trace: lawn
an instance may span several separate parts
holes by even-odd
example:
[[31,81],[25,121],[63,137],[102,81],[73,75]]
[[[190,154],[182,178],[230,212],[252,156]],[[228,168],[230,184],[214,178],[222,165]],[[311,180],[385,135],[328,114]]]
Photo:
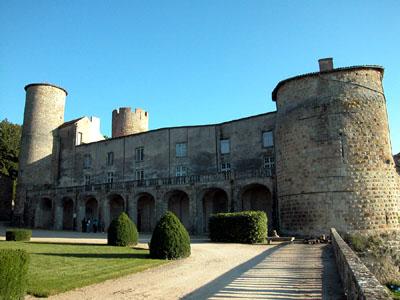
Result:
[[165,260],[157,260],[148,258],[148,250],[138,250],[127,247],[113,247],[105,245],[83,244],[70,244],[26,242],[12,242],[0,241],[0,248],[17,248],[24,249],[30,253],[30,262],[28,274],[28,285],[27,292],[32,295],[39,296],[47,296],[80,287],[144,270],[151,267],[157,266],[166,262]]

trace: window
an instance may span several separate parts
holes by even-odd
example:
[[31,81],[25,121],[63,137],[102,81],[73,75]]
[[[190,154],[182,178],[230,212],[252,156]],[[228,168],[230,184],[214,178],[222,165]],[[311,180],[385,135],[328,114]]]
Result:
[[230,162],[224,162],[222,163],[221,164],[221,171],[223,175],[224,173],[224,176],[226,180],[230,179],[231,175],[231,166]]
[[112,172],[108,172],[107,175],[107,183],[113,183],[114,175],[114,173]]
[[135,153],[136,160],[137,162],[145,160],[144,159],[144,149],[143,147],[139,147],[135,149],[135,150],[136,155]]
[[270,156],[265,156],[264,159],[264,167],[266,171],[267,175],[268,176],[272,176],[273,173],[275,168],[275,162],[274,157]]
[[268,147],[273,147],[274,145],[273,136],[273,132],[271,131],[266,131],[268,132],[263,132],[262,135],[263,147],[267,148]]
[[177,166],[176,169],[176,177],[186,176],[187,174],[187,168],[184,166]]
[[91,167],[91,158],[90,154],[85,154],[84,157],[83,163],[83,167],[86,169]]
[[187,143],[177,143],[176,146],[176,157],[186,157],[187,155]]
[[230,152],[230,140],[228,139],[221,139],[220,142],[220,153],[223,154],[229,154]]
[[108,152],[107,155],[107,165],[109,166],[113,165],[114,155],[114,153],[112,152]]
[[230,162],[224,162],[226,163],[221,163],[221,172],[230,172],[231,168]]
[[136,170],[136,180],[144,180],[144,170],[142,169],[138,169],[140,170]]
[[78,132],[77,136],[76,145],[78,145],[82,144],[83,139],[83,135],[82,132]]
[[91,183],[91,176],[89,175],[85,175],[84,178],[84,184],[86,185],[90,185]]

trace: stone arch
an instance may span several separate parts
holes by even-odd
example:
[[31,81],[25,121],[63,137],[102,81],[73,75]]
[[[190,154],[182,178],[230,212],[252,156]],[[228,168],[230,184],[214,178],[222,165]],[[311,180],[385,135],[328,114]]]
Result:
[[190,224],[189,197],[187,193],[181,190],[174,190],[167,193],[166,192],[165,200],[167,201],[168,205],[168,210],[174,213],[179,219],[185,227],[185,228],[189,230]]
[[203,192],[202,202],[203,204],[203,231],[208,233],[208,222],[211,215],[217,213],[229,212],[228,203],[228,195],[226,191],[220,188],[209,188]]
[[268,230],[272,229],[273,221],[273,203],[272,194],[268,188],[264,185],[258,183],[254,183],[246,186],[242,189],[240,195],[242,210],[252,210],[263,211],[267,214],[268,222]]
[[74,217],[73,219],[74,211],[74,201],[69,197],[63,197],[62,202],[62,221],[63,219],[62,225],[62,229],[65,230],[73,230],[74,226]]
[[121,195],[117,194],[112,194],[108,196],[108,200],[110,216],[110,221],[111,221],[118,217],[121,213],[125,211],[125,203],[124,199]]
[[92,196],[90,196],[86,198],[85,205],[85,219],[98,219],[99,213],[99,204],[96,198]]
[[149,193],[144,192],[139,194],[135,197],[137,201],[137,225],[138,231],[143,232],[151,232],[155,225],[155,200],[153,196]]
[[50,229],[53,227],[53,200],[48,197],[44,197],[40,199],[36,208],[35,217],[35,224],[37,228]]

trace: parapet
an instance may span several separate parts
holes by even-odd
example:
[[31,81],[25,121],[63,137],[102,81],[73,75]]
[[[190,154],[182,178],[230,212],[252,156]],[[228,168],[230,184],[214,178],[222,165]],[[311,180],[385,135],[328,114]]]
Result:
[[27,91],[27,89],[33,86],[48,86],[56,88],[62,90],[66,95],[67,97],[68,93],[64,88],[63,88],[59,86],[49,83],[32,83],[30,84],[29,84],[24,87],[25,91]]
[[112,115],[112,138],[117,137],[129,135],[143,132],[148,131],[148,112],[140,108],[136,108],[132,113],[131,107],[121,107],[121,108],[113,110]]
[[331,58],[319,60],[320,72],[315,72],[303,74],[296,76],[288,78],[279,82],[272,92],[272,100],[276,102],[278,92],[280,88],[281,88],[286,84],[290,82],[302,79],[310,78],[314,78],[322,75],[326,75],[333,74],[339,72],[344,72],[362,70],[376,70],[380,72],[382,77],[385,69],[381,66],[375,65],[362,65],[346,67],[337,68],[333,68],[333,62]]

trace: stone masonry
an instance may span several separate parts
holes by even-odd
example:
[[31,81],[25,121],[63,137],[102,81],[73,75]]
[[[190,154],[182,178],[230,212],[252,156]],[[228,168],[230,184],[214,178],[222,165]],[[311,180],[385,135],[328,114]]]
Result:
[[391,152],[385,99],[382,86],[383,68],[376,66],[360,66],[334,69],[331,59],[322,59],[319,72],[297,76],[280,82],[271,95],[277,106],[277,111],[217,124],[166,128],[148,131],[148,113],[139,109],[122,108],[113,111],[113,139],[101,140],[96,128],[100,124],[81,118],[64,123],[63,116],[66,91],[50,84],[28,84],[22,142],[20,180],[18,191],[17,216],[28,226],[62,229],[81,229],[81,220],[86,219],[97,220],[107,228],[110,220],[125,210],[136,223],[140,231],[151,231],[155,223],[166,210],[172,210],[192,233],[207,232],[208,218],[213,213],[253,209],[266,211],[269,221],[269,229],[299,235],[328,233],[331,226],[341,230],[387,229],[399,227],[400,177],[396,170]]

